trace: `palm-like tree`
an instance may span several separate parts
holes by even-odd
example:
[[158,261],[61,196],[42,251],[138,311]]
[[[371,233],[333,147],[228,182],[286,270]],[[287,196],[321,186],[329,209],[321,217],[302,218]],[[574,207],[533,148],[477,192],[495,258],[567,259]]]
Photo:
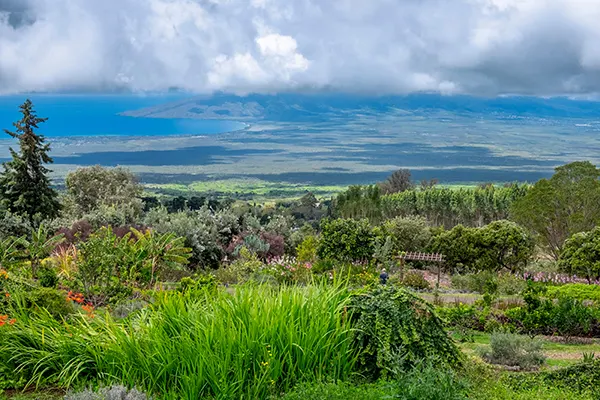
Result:
[[134,228],[131,229],[137,240],[136,244],[137,252],[143,256],[145,267],[150,267],[151,273],[150,285],[154,284],[155,275],[159,268],[169,264],[181,266],[186,264],[191,254],[191,249],[184,247],[185,239],[172,233],[159,234],[151,229],[143,233]]
[[23,239],[23,244],[25,248],[25,252],[26,256],[31,263],[32,276],[35,278],[37,274],[37,270],[40,264],[41,260],[51,255],[55,248],[64,241],[64,234],[56,235],[52,235],[48,229],[42,224],[41,224],[37,230],[33,229],[30,240]]
[[25,238],[8,237],[0,242],[0,268],[5,268],[9,264],[15,261],[22,253],[21,246],[23,245]]

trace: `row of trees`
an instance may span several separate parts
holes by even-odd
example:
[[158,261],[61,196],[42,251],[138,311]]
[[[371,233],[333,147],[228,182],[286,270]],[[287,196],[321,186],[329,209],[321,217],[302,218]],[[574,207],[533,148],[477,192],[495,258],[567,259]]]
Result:
[[338,195],[334,203],[333,215],[344,218],[367,218],[374,224],[394,217],[421,216],[427,219],[431,224],[448,228],[461,224],[468,226],[482,226],[491,222],[509,218],[511,207],[515,201],[525,196],[528,190],[529,185],[512,184],[501,187],[486,185],[475,188],[447,188],[427,187],[419,189],[410,189],[383,196],[380,185],[364,186],[352,186],[346,191]]
[[491,185],[486,185],[473,188],[434,188],[427,190],[411,190],[383,197],[381,203],[382,212],[385,217],[390,218],[400,216],[418,215],[427,218],[433,225],[451,228],[459,224],[476,227],[485,225],[495,221],[509,218],[512,205],[518,200],[525,196],[528,191],[528,185],[522,184],[511,184],[503,187],[498,187]]

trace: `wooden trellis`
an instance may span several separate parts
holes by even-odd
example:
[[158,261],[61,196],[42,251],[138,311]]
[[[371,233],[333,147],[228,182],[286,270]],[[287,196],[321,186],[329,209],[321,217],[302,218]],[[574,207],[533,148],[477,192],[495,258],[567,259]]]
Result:
[[399,254],[398,258],[402,264],[406,261],[425,261],[434,262],[438,263],[437,288],[439,288],[440,281],[441,277],[441,272],[442,266],[445,260],[445,255],[438,253],[432,253],[410,252]]
[[405,261],[427,261],[438,262],[442,263],[446,260],[444,254],[434,253],[409,252],[408,252],[407,253],[401,254],[398,258]]

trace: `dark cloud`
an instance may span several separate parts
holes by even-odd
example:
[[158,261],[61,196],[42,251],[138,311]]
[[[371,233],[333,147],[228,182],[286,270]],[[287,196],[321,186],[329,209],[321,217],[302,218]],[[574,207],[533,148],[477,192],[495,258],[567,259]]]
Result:
[[557,95],[562,94],[586,95],[600,93],[600,1],[578,0],[238,0],[0,0],[0,83],[0,92],[74,90],[164,90],[175,87],[197,92],[232,90],[236,92],[327,89],[395,93],[435,91],[444,93]]
[[6,24],[15,29],[25,25],[32,25],[35,21],[34,16],[31,9],[29,7],[29,0],[0,0],[0,19]]

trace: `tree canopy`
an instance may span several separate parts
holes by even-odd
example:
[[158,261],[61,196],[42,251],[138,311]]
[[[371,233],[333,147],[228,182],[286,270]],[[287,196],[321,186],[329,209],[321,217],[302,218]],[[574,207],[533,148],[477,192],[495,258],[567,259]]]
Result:
[[567,239],[560,255],[559,264],[560,269],[565,272],[585,277],[588,281],[600,279],[600,227],[596,227],[588,232],[580,232]]
[[321,224],[322,233],[317,252],[320,258],[346,262],[357,262],[369,260],[373,255],[373,247],[374,235],[368,220],[340,219],[332,220],[324,219]]
[[114,206],[129,205],[139,212],[142,210],[142,202],[141,197],[143,190],[142,186],[138,182],[136,177],[129,170],[120,167],[114,168],[105,168],[98,165],[90,167],[81,168],[69,173],[66,178],[65,182],[69,199],[71,200],[77,214],[82,215],[96,209],[102,205],[107,206]]
[[339,193],[335,201],[335,215],[344,218],[352,218],[359,219],[366,218],[375,223],[379,222],[382,218],[381,199],[381,189],[376,185],[368,186],[350,186],[346,192]]
[[4,130],[6,134],[18,140],[20,149],[18,153],[11,146],[10,151],[13,160],[4,163],[4,170],[0,177],[0,197],[3,207],[13,213],[25,216],[32,225],[44,219],[53,219],[59,215],[60,205],[57,192],[51,186],[51,181],[47,175],[52,171],[44,166],[54,161],[48,154],[50,146],[45,140],[44,136],[36,133],[39,124],[44,122],[48,119],[38,117],[30,100],[26,100],[20,107],[22,118],[14,123],[15,131]]
[[555,259],[559,258],[565,240],[575,233],[592,230],[600,221],[600,170],[591,163],[587,162],[575,162],[556,168],[555,173],[549,180],[543,179],[537,182],[528,192],[525,196],[514,203],[512,209],[512,219],[530,230],[537,235],[542,245],[548,248]]
[[378,184],[384,194],[389,194],[401,192],[412,189],[414,188],[414,184],[411,179],[411,174],[410,170],[406,169],[401,169],[393,172],[386,180]]
[[523,228],[513,222],[504,220],[494,222],[481,228],[470,228],[459,225],[448,231],[443,231],[432,239],[431,250],[446,255],[446,265],[457,272],[482,271],[498,271],[507,270],[513,272],[521,270],[525,267],[533,254],[534,248],[534,241]]

